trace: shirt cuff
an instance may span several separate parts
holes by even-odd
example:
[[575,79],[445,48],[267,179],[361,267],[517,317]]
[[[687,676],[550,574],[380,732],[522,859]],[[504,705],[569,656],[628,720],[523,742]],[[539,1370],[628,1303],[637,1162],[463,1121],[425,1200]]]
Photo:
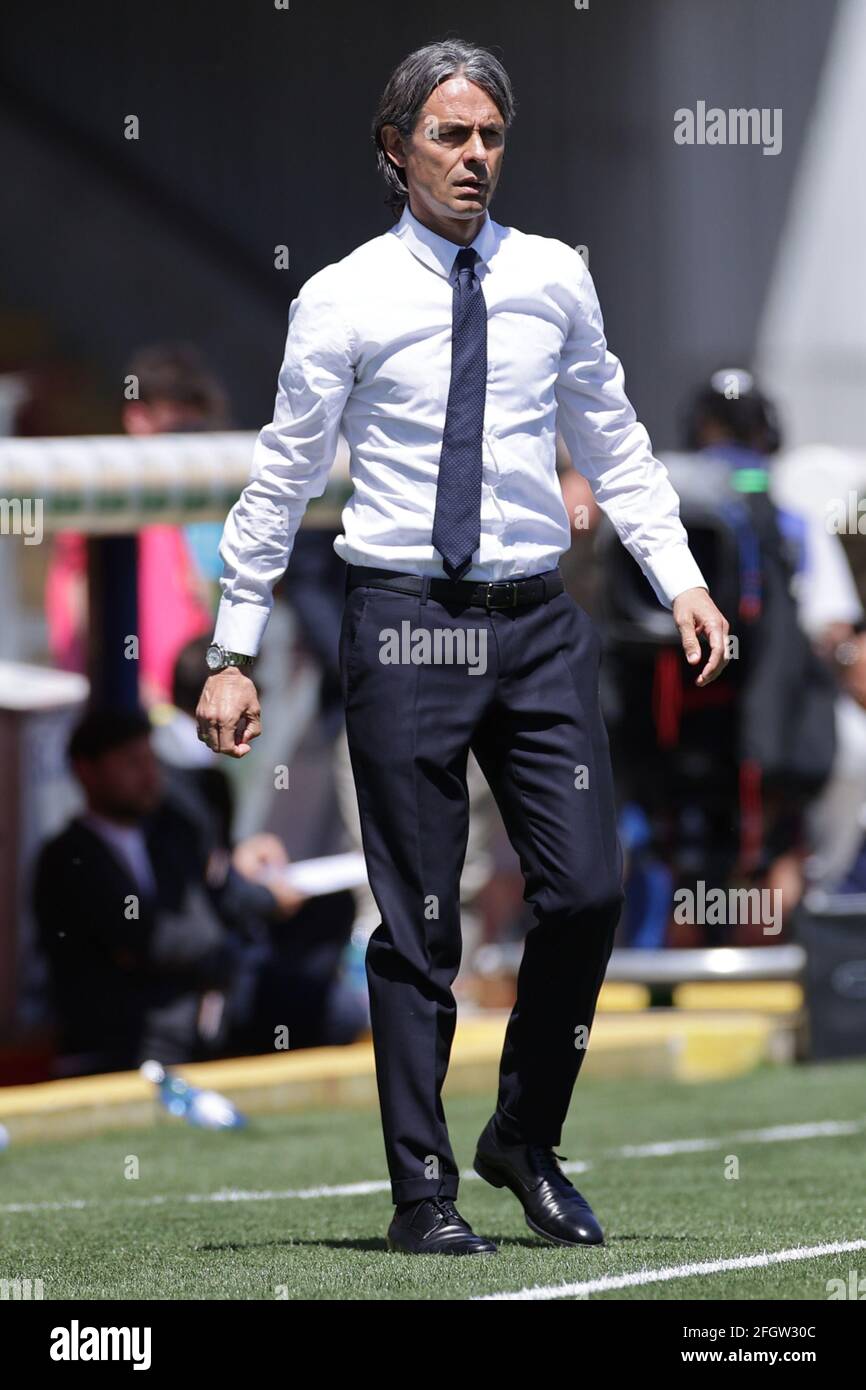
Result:
[[642,560],[642,567],[661,603],[670,610],[677,595],[691,588],[701,587],[710,589],[687,545],[678,543]]
[[271,610],[270,606],[253,603],[232,602],[229,598],[222,598],[219,603],[213,638],[214,642],[227,650],[251,656],[257,656]]

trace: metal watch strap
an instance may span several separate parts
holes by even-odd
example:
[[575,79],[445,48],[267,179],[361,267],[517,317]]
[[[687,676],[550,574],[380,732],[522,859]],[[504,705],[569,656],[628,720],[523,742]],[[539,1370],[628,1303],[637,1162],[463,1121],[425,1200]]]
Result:
[[[235,652],[222,647],[217,643],[211,643],[207,655],[207,663],[212,672],[218,672],[233,666],[241,670],[247,670],[251,669],[256,658],[249,654]],[[212,663],[210,658],[213,653],[219,657],[219,664]]]

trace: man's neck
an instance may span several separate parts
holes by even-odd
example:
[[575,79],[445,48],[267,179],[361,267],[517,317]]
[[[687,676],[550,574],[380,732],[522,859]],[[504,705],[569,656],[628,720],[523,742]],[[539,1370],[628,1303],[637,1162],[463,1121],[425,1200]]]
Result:
[[440,218],[423,208],[418,208],[412,203],[411,194],[408,200],[409,211],[417,221],[439,236],[457,245],[465,247],[471,244],[481,231],[487,216],[486,212],[468,220],[456,218]]

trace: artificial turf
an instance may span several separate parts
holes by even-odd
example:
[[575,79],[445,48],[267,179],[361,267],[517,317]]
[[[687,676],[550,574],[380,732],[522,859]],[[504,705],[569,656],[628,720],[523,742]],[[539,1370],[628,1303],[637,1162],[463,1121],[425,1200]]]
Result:
[[[153,1129],[114,1132],[80,1140],[19,1144],[0,1154],[0,1279],[42,1279],[45,1299],[458,1299],[537,1286],[545,1288],[622,1274],[866,1237],[866,1063],[844,1062],[796,1068],[767,1067],[732,1081],[689,1085],[661,1080],[580,1080],[558,1153],[591,1166],[569,1177],[590,1201],[607,1234],[604,1248],[568,1249],[546,1246],[527,1229],[515,1197],[477,1180],[462,1180],[458,1206],[474,1228],[499,1242],[499,1254],[488,1258],[408,1257],[387,1252],[384,1236],[393,1209],[387,1190],[341,1195],[284,1195],[332,1186],[383,1181],[386,1177],[378,1114],[367,1109],[253,1117],[247,1130],[209,1134],[163,1117]],[[721,1272],[590,1294],[590,1299],[828,1299],[828,1280],[866,1271],[866,1250],[753,1269]],[[492,1096],[445,1098],[449,1126],[460,1169],[471,1168],[475,1139],[492,1111]],[[843,1132],[762,1141],[742,1131],[842,1121]],[[710,1142],[670,1153],[627,1154],[625,1147],[695,1140]]]

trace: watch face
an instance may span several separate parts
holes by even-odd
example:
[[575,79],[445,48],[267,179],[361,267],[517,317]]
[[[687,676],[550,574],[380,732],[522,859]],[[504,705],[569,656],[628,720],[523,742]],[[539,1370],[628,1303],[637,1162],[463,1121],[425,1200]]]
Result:
[[221,650],[217,645],[213,645],[207,649],[206,658],[206,662],[210,670],[217,671],[222,667],[223,659]]

